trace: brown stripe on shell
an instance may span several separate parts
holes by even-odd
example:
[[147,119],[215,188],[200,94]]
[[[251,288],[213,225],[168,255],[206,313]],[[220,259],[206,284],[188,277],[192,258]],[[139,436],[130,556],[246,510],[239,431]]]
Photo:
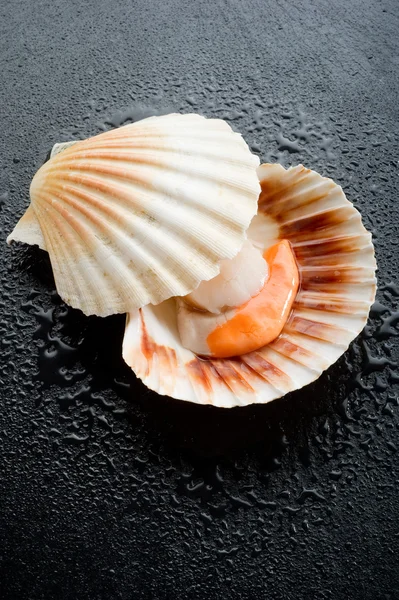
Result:
[[234,394],[238,394],[241,392],[255,392],[245,377],[244,378],[238,369],[234,367],[239,365],[239,361],[219,359],[212,359],[210,361],[224,383]]
[[373,281],[374,275],[374,269],[371,267],[363,267],[359,266],[355,267],[349,266],[345,266],[338,262],[335,266],[324,266],[317,267],[311,266],[301,266],[300,270],[301,278],[301,289],[308,289],[313,284],[319,285],[322,284],[331,284],[335,282],[342,283],[348,283],[352,284],[363,283],[366,281]]
[[134,182],[136,188],[154,189],[150,178],[143,174],[135,171],[133,176],[129,171],[124,178],[119,169],[93,169],[97,174],[104,175],[113,175],[112,180],[110,177],[102,179],[99,177],[90,176],[91,171],[78,171],[78,167],[74,167],[73,171],[64,169],[57,166],[53,173],[49,174],[47,185],[50,185],[63,191],[64,189],[68,190],[70,185],[76,184],[72,189],[75,191],[76,185],[81,186],[89,190],[102,193],[109,199],[114,199],[119,202],[122,200],[126,201],[130,204],[134,203],[132,191],[123,185],[118,185],[120,180],[129,180],[130,183]]
[[211,379],[209,376],[213,377],[214,375],[210,370],[209,361],[205,359],[202,359],[194,355],[194,357],[192,360],[185,364],[185,366],[188,372],[190,380],[196,384],[204,388],[204,389],[211,397],[212,393],[212,386]]
[[[329,343],[318,339],[312,338],[298,332],[282,333],[276,341],[278,347],[282,341],[291,345],[291,347],[280,346],[279,351],[274,347],[275,341],[272,345],[274,350],[278,351],[283,355],[286,350],[289,354],[290,358],[305,367],[310,371],[315,373],[319,373],[328,367],[330,363],[323,353],[324,346]],[[300,349],[297,355],[297,348]]]
[[374,256],[373,248],[370,246],[359,250],[353,250],[352,252],[336,254],[329,254],[325,255],[321,254],[317,254],[310,256],[303,257],[297,251],[297,247],[294,247],[295,254],[299,265],[305,265],[311,267],[326,267],[338,265],[344,268],[349,267],[353,267],[357,265],[361,268],[366,264],[373,264]]
[[140,338],[141,342],[141,351],[147,362],[148,366],[146,375],[148,375],[150,369],[155,355],[157,356],[160,367],[160,372],[167,373],[171,370],[178,370],[178,362],[176,353],[174,349],[166,346],[157,344],[149,334],[143,317],[142,310],[140,310],[141,334]]
[[280,388],[273,384],[271,380],[263,373],[257,371],[254,367],[249,364],[249,360],[250,354],[247,354],[232,358],[231,360],[236,364],[235,368],[240,370],[246,380],[251,383],[252,387],[257,390],[266,384],[268,385],[277,392],[279,392]]
[[[281,193],[277,194],[278,200],[273,200],[272,204],[265,194],[260,196],[261,199],[259,205],[260,210],[266,212],[280,222],[291,221],[297,218],[301,212],[317,212],[317,204],[325,200],[325,198],[332,194],[336,194],[336,189],[332,183],[327,181],[315,182],[310,178],[308,187],[304,187],[302,182],[298,185],[294,185],[289,188],[285,188]],[[329,204],[334,204],[333,199]],[[336,209],[337,203],[334,205]]]
[[[288,171],[281,169],[272,169],[277,165],[271,165],[272,171],[268,170],[268,176],[267,176],[260,180],[261,186],[261,191],[258,203],[260,210],[265,210],[267,214],[272,215],[272,206],[285,198],[292,190],[293,186],[298,186],[306,179],[310,171],[302,166],[297,167]],[[276,173],[278,173],[278,178],[276,178]]]
[[240,369],[241,361],[233,359],[232,360],[216,359],[204,359],[196,357],[185,365],[188,371],[189,377],[193,384],[202,388],[208,395],[210,399],[217,391],[217,386],[215,390],[215,384],[225,386],[229,392],[238,395],[243,394],[254,393],[254,389],[247,380],[252,376],[247,369],[247,373]]
[[153,355],[156,350],[156,345],[153,339],[149,336],[141,310],[139,312],[140,316],[141,326],[141,334],[140,338],[141,342],[141,351],[147,362],[147,369],[146,376],[148,376],[151,367]]
[[240,357],[243,362],[260,376],[261,378],[274,387],[279,390],[286,390],[292,383],[292,381],[288,374],[284,373],[283,371],[263,357],[260,351],[250,353]]
[[318,228],[311,232],[312,226],[311,220],[309,220],[309,226],[310,230],[294,231],[286,230],[284,234],[281,227],[281,238],[289,239],[295,249],[298,243],[307,243],[311,240],[314,241],[337,237],[337,236],[341,235],[346,237],[352,235],[354,231],[360,226],[360,222],[358,216],[352,216],[351,218],[345,219],[339,223],[333,223],[323,228]]
[[345,255],[351,253],[370,248],[370,233],[365,233],[358,235],[353,235],[345,236],[339,235],[332,238],[324,238],[320,240],[309,239],[298,243],[292,243],[295,248],[296,255],[299,261],[310,260],[316,255],[325,257],[341,255]]
[[360,221],[360,214],[353,214],[353,208],[349,205],[338,208],[331,209],[317,213],[310,214],[286,223],[284,222],[281,223],[281,234],[282,238],[288,238],[289,240],[298,241],[300,236],[301,242],[305,239],[314,239],[315,232],[323,233],[323,238],[328,237],[328,231],[340,225],[349,221]]
[[280,335],[275,341],[269,344],[270,348],[279,353],[312,370],[312,361],[314,356],[313,352],[310,351],[290,341],[286,338]]
[[286,332],[293,331],[302,333],[314,338],[333,343],[339,343],[342,339],[347,337],[348,331],[330,324],[327,324],[297,316],[294,314],[286,324],[283,331]]

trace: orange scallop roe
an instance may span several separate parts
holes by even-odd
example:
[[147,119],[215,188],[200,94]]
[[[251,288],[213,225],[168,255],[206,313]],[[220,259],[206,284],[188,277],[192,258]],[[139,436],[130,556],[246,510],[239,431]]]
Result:
[[237,308],[232,318],[225,323],[218,326],[208,335],[207,342],[212,356],[222,358],[236,356],[254,351],[268,344],[278,337],[282,330],[291,311],[299,286],[299,274],[294,254],[290,244],[287,240],[282,240],[265,251],[263,255],[269,267],[269,276],[261,292],[243,305]]

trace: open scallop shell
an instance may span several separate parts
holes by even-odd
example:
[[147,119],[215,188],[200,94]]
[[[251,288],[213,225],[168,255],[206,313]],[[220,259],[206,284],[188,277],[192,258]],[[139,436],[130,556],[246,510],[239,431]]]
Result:
[[259,199],[259,210],[249,229],[249,237],[265,247],[280,239],[289,239],[295,252],[301,279],[301,285],[291,315],[279,337],[273,342],[257,351],[231,359],[202,359],[182,347],[177,329],[175,301],[171,299],[157,306],[148,306],[129,314],[123,344],[123,357],[127,363],[149,388],[161,394],[192,402],[228,408],[253,403],[265,403],[312,382],[341,356],[366,323],[370,307],[374,300],[376,289],[376,265],[371,237],[364,227],[359,213],[346,198],[341,188],[331,180],[301,166],[285,170],[280,164],[260,166],[258,172],[262,190]]
[[257,209],[257,200],[260,190],[256,171],[259,161],[250,151],[240,134],[234,133],[225,121],[193,115],[171,115],[149,118],[65,147],[56,147],[50,160],[41,167],[33,179],[30,190],[31,205],[8,239],[37,244],[49,252],[58,293],[69,304],[87,314],[106,315],[133,310],[150,303],[157,304],[170,297],[184,295],[194,290],[201,281],[210,279],[218,274],[220,259],[234,257],[245,240],[245,233]]

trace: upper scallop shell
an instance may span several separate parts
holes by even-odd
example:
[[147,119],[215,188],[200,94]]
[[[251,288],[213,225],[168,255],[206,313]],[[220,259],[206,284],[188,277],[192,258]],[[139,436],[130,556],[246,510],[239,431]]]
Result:
[[[260,189],[256,171],[259,161],[251,152],[241,136],[233,132],[225,121],[193,115],[174,115],[152,117],[74,144],[55,155],[39,169],[31,184],[31,206],[27,218],[19,224],[9,238],[38,244],[49,252],[58,293],[69,304],[85,313],[102,316],[136,309],[150,303],[157,304],[170,297],[184,295],[194,290],[201,281],[210,279],[218,274],[220,259],[234,257],[245,239],[245,233],[257,209],[257,200]],[[37,225],[36,218],[40,226],[41,238]]]
[[341,188],[331,180],[301,166],[285,170],[281,165],[262,165],[258,171],[262,190],[259,200],[259,210],[249,229],[248,236],[267,247],[279,239],[289,239],[294,250],[300,274],[301,284],[291,315],[279,337],[268,345],[256,351],[231,359],[202,359],[182,346],[177,328],[175,302],[170,300],[158,306],[148,306],[129,315],[123,345],[123,358],[147,386],[158,393],[193,402],[224,407],[268,402],[312,382],[341,356],[366,324],[370,307],[374,300],[376,287],[374,251],[370,235],[363,226],[360,214],[346,198]]

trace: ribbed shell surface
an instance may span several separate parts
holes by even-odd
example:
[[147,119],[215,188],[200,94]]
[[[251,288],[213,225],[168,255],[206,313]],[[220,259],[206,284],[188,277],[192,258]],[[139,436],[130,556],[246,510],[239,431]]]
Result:
[[74,144],[58,153],[40,168],[30,185],[31,207],[9,238],[38,244],[49,252],[58,292],[65,302],[87,314],[103,316],[133,310],[148,304],[157,304],[170,297],[188,294],[201,282],[218,275],[220,259],[233,257],[241,247],[249,224],[257,209],[257,200],[260,189],[256,171],[259,161],[250,151],[243,138],[232,130],[226,122],[191,114],[183,115],[172,114],[143,120]]

